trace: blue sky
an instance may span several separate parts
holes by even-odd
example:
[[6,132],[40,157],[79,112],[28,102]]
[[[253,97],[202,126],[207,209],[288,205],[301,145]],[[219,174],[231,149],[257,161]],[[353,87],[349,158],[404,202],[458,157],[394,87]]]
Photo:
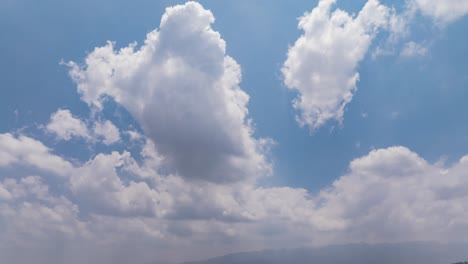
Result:
[[[380,199],[369,194],[373,190],[387,189],[384,205],[397,214],[405,210],[395,207],[394,194],[415,191],[405,187],[388,190],[386,186],[407,186],[408,182],[427,181],[420,193],[433,192],[430,197],[440,197],[439,190],[462,192],[467,180],[461,159],[468,150],[468,96],[467,5],[463,0],[435,4],[421,0],[395,1],[338,1],[323,17],[318,14],[318,1],[200,1],[201,5],[187,4],[183,1],[44,1],[8,0],[0,3],[0,28],[4,36],[0,48],[0,125],[4,162],[0,162],[0,195],[4,189],[5,197],[15,197],[11,184],[44,186],[52,198],[65,197],[77,216],[63,224],[76,232],[103,232],[81,227],[88,225],[100,226],[110,216],[116,227],[108,233],[117,234],[121,225],[134,223],[129,240],[107,237],[118,245],[107,245],[102,255],[90,261],[110,260],[119,246],[126,245],[143,231],[141,242],[158,246],[167,260],[174,261],[204,257],[243,249],[248,245],[256,248],[285,246],[284,241],[295,241],[294,245],[368,241],[421,240],[447,236],[467,224],[460,222],[448,227],[429,222],[422,227],[435,229],[435,233],[422,235],[414,221],[393,219],[404,223],[391,234],[377,226],[361,230],[369,219],[354,219],[353,214],[374,215],[371,207],[359,206],[352,212],[344,210],[343,197],[369,196],[367,204]],[[146,34],[159,28],[163,14],[174,19],[158,37],[155,59],[140,65],[135,52],[128,66],[124,56],[96,53],[95,47],[108,47],[105,41],[113,41],[115,52],[136,40],[135,51],[144,50]],[[27,201],[53,211],[58,208],[53,199],[38,198],[26,197],[4,199],[3,207],[19,214],[11,216],[0,215],[0,226],[9,231],[0,241],[2,249],[10,247],[9,241],[25,239],[13,235],[23,227],[10,224],[11,219],[20,221],[21,202]],[[327,26],[313,27],[335,15],[349,18],[341,30],[320,31]],[[351,97],[340,114],[339,105],[321,105],[333,95],[333,88],[338,98],[351,89]],[[241,81],[232,81],[229,74],[236,75],[235,67],[216,57],[231,56],[240,67]],[[174,248],[185,248],[187,241],[202,241],[200,248],[192,248],[183,256],[174,256]],[[410,198],[416,208],[443,201],[431,200],[423,194]],[[189,30],[199,22],[208,27],[207,41]],[[71,249],[81,238],[101,243],[82,234],[63,239],[58,231],[57,240],[68,241]],[[440,208],[424,210],[426,219],[448,214]],[[406,180],[386,182],[388,173],[398,175],[400,169]],[[344,184],[353,181],[364,182],[362,193]],[[279,230],[289,230],[289,235],[280,234],[269,244],[265,234],[275,234]],[[78,185],[84,182],[107,182],[118,189],[112,190],[96,184]],[[107,66],[116,70],[117,81],[102,73]],[[37,250],[45,261],[57,261],[59,257]],[[193,65],[198,70],[182,72],[178,63]],[[181,13],[169,14],[165,7],[181,5]],[[461,196],[446,201],[455,207],[467,197]],[[445,170],[452,178],[439,184],[440,172]],[[151,197],[144,201],[131,194],[146,192]],[[311,20],[298,30],[299,16]],[[168,77],[161,72],[173,68],[177,77]],[[155,255],[141,251],[141,260],[152,259]],[[260,232],[243,240],[241,235],[252,230]],[[45,165],[26,153],[39,153]],[[296,98],[305,98],[301,106],[292,106]],[[51,244],[56,243],[49,231],[44,231]],[[359,74],[359,81],[348,82],[354,73]],[[285,208],[296,208],[301,212],[284,213]],[[221,240],[212,253],[208,245]],[[361,11],[365,5],[371,9],[370,16]],[[209,42],[217,31],[221,36],[215,42]],[[299,222],[307,231],[291,228]],[[215,23],[206,22],[208,9]],[[380,187],[371,179],[382,176]],[[218,201],[225,201],[235,201],[237,207]],[[123,200],[137,206],[121,206]],[[139,190],[131,189],[133,183],[139,183]],[[178,202],[179,192],[188,194]],[[101,156],[107,166],[98,166]],[[227,90],[219,90],[219,79]],[[107,179],[115,168],[115,179]],[[308,37],[299,45],[305,30]],[[136,222],[146,223],[145,227],[136,227]],[[376,214],[375,221],[387,216]],[[398,21],[400,27],[393,26],[392,21]],[[49,230],[47,222],[40,227]],[[243,93],[250,97],[246,104]],[[323,7],[331,1],[322,0]],[[57,173],[56,166],[65,170]]]

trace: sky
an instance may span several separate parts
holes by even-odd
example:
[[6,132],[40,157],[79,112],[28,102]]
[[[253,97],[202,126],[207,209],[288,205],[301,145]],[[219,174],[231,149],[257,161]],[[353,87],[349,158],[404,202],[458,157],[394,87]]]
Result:
[[125,263],[180,262],[247,250],[366,242],[371,243],[409,241],[461,241],[468,236],[468,91],[468,15],[467,0],[333,1],[206,0],[198,2],[172,1],[111,1],[5,0],[0,2],[0,29],[4,37],[0,47],[0,258],[7,263]]

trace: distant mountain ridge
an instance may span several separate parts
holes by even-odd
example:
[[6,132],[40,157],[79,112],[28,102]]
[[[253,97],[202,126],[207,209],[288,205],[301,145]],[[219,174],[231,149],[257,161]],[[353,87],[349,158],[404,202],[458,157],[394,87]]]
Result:
[[459,262],[468,259],[468,243],[451,243],[421,242],[407,242],[409,243],[377,244],[373,245],[367,244],[355,244],[309,248],[273,250],[265,250],[261,251],[236,253],[223,256],[202,261],[186,262],[181,264],[340,264],[344,263],[349,264],[452,264],[468,264],[468,262]]

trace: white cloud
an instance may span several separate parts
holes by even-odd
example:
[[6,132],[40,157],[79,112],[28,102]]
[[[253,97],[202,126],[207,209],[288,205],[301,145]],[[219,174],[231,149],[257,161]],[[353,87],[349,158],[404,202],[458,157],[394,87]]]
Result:
[[45,171],[54,173],[58,176],[68,176],[70,172],[73,168],[72,164],[62,158],[51,153],[51,150],[40,142],[29,137],[23,136],[16,137],[9,133],[4,134],[0,134],[0,168],[3,167],[18,165],[22,165],[31,166]]
[[97,48],[87,56],[84,67],[71,63],[72,68],[70,74],[78,85],[78,90],[85,102],[100,109],[105,96],[110,97],[126,108],[141,125],[145,133],[155,144],[161,154],[165,156],[170,170],[188,178],[220,182],[233,181],[269,174],[271,169],[262,150],[262,143],[266,141],[253,138],[253,129],[248,116],[247,104],[249,97],[239,86],[241,75],[240,66],[230,57],[225,55],[226,45],[218,33],[211,28],[214,18],[211,12],[203,9],[199,3],[189,2],[184,5],[168,8],[161,21],[159,29],[149,33],[144,44],[139,50],[135,50],[135,43],[118,51],[114,50],[113,43],[109,42],[106,46]]
[[405,57],[410,57],[425,56],[428,52],[428,48],[420,44],[410,41],[405,44],[402,51],[401,50],[400,56]]
[[114,152],[108,155],[100,154],[76,170],[70,180],[70,188],[73,193],[79,200],[82,207],[93,213],[102,214],[139,216],[154,216],[156,213],[157,205],[161,203],[160,199],[155,191],[151,190],[149,186],[144,182],[129,181],[129,183],[124,184],[117,171],[117,169],[123,166],[125,162],[131,162],[128,151],[121,154]]
[[[431,164],[405,147],[394,147],[372,151],[367,155],[351,162],[347,173],[335,181],[331,186],[313,194],[304,189],[284,187],[262,188],[251,182],[241,182],[221,185],[204,181],[195,181],[174,175],[159,175],[157,171],[163,168],[161,158],[149,141],[142,149],[143,162],[136,163],[128,152],[105,154],[99,154],[88,162],[69,169],[69,177],[63,179],[60,195],[51,193],[46,177],[28,176],[15,179],[3,177],[0,183],[0,218],[5,232],[0,233],[0,245],[15,240],[22,241],[17,247],[23,248],[24,244],[39,251],[46,240],[49,246],[58,241],[67,241],[69,248],[85,243],[100,249],[106,244],[111,252],[97,254],[116,254],[121,243],[127,243],[158,244],[158,251],[169,259],[177,261],[192,257],[201,257],[236,250],[244,250],[243,244],[253,248],[295,246],[365,241],[372,242],[411,240],[450,240],[455,236],[468,236],[467,206],[468,202],[468,156],[446,168],[441,163]],[[42,145],[38,141],[13,138],[8,134],[0,137],[17,140],[15,149],[7,149],[11,156],[16,156],[15,151],[35,144]],[[14,168],[30,165],[29,159],[19,159],[16,163],[8,162]],[[217,244],[216,249],[209,246],[214,240]],[[36,166],[38,176],[42,170],[40,166]],[[185,255],[179,255],[182,248]]]
[[2,223],[2,231],[0,235],[0,249],[3,260],[9,247],[18,248],[24,247],[33,250],[49,243],[56,243],[55,239],[61,239],[79,236],[86,236],[86,223],[81,222],[77,219],[78,207],[63,196],[55,196],[50,193],[48,185],[38,176],[28,176],[20,179],[4,178],[0,183],[0,190],[6,190],[9,194],[9,198],[7,202],[0,202],[0,223]]
[[468,194],[468,178],[466,173],[468,157],[464,157],[457,163],[449,167],[444,167],[437,163],[431,164],[413,152],[403,147],[392,147],[373,151],[367,155],[351,162],[348,173],[337,180],[329,187],[314,195],[303,189],[285,187],[263,188],[247,183],[221,185],[204,182],[191,182],[176,176],[154,177],[154,191],[160,197],[159,210],[165,212],[158,216],[172,226],[169,230],[161,231],[165,237],[193,235],[204,241],[209,241],[215,229],[208,226],[201,228],[204,223],[217,223],[224,226],[227,237],[243,240],[266,240],[266,233],[272,232],[268,238],[269,242],[276,243],[298,238],[297,246],[303,243],[317,244],[361,241],[378,242],[385,241],[451,239],[452,234],[466,232],[468,224],[466,217]]
[[424,15],[432,17],[435,21],[437,23],[444,25],[451,23],[464,16],[468,13],[468,2],[465,0],[446,0],[442,1],[424,0],[411,0],[410,3],[416,8],[420,10]]
[[[437,164],[430,164],[415,153],[403,147],[393,147],[373,151],[367,155],[351,162],[349,172],[334,182],[330,188],[326,188],[315,196],[302,189],[286,188],[260,188],[250,186],[222,187],[196,186],[188,185],[193,190],[182,192],[189,197],[179,197],[186,202],[174,202],[174,206],[181,206],[180,211],[186,219],[201,219],[216,219],[225,223],[229,223],[236,236],[251,238],[257,236],[264,226],[272,225],[281,230],[287,230],[286,234],[279,233],[268,238],[273,242],[277,239],[301,238],[301,232],[305,232],[310,238],[306,242],[315,244],[366,241],[371,242],[380,242],[412,240],[435,240],[450,241],[454,235],[466,237],[468,228],[467,211],[468,191],[468,157],[464,157],[457,163],[447,168]],[[191,206],[184,204],[190,201]]]
[[335,0],[321,0],[316,8],[299,19],[299,28],[305,32],[288,51],[288,55],[282,70],[286,86],[299,92],[298,98],[294,102],[294,107],[301,112],[297,119],[302,126],[307,125],[311,130],[315,130],[331,119],[341,122],[344,114],[344,109],[351,100],[356,89],[356,84],[359,79],[359,75],[356,71],[358,64],[365,56],[373,38],[380,29],[389,26],[390,9],[380,4],[375,0],[369,0],[355,18],[341,10],[331,11]]
[[103,144],[110,145],[119,142],[121,138],[119,130],[111,121],[92,118],[92,123],[94,124],[91,131],[89,130],[86,123],[78,118],[74,117],[70,111],[66,109],[60,109],[51,115],[50,121],[46,128],[47,131],[56,135],[60,139],[68,141],[75,137],[80,137],[90,142],[102,141]]
[[120,134],[119,130],[111,121],[107,120],[98,120],[100,121],[96,121],[93,128],[93,132],[96,137],[101,138],[102,138],[102,142],[107,145],[110,145],[119,142],[121,138],[120,139]]
[[353,161],[350,166],[350,173],[335,181],[331,189],[322,191],[320,195],[326,202],[322,210],[333,211],[348,224],[344,235],[348,235],[347,240],[359,237],[364,240],[375,241],[428,240],[451,240],[456,233],[465,235],[468,226],[466,204],[468,200],[467,189],[468,176],[464,171],[468,165],[466,157],[461,159],[458,163],[449,168],[444,168],[437,164],[430,164],[416,154],[403,147],[395,147],[386,149],[372,151],[369,155]]
[[144,139],[143,134],[142,136],[139,132],[132,130],[129,130],[122,132],[129,137],[130,141],[138,141]]
[[418,44],[410,40],[405,43],[401,51],[396,49],[396,44],[406,38],[410,37],[411,25],[414,22],[415,16],[418,12],[425,16],[431,17],[434,23],[438,26],[442,28],[468,14],[468,2],[464,0],[450,0],[442,1],[420,0],[406,0],[404,10],[398,15],[393,9],[389,21],[389,25],[388,29],[390,36],[373,51],[372,56],[374,59],[380,56],[386,56],[398,54],[403,57],[408,57],[425,56],[429,51],[427,45]]
[[50,123],[46,127],[47,131],[55,134],[59,138],[65,140],[69,140],[75,137],[81,137],[85,139],[89,139],[90,137],[87,127],[85,123],[79,119],[73,116],[69,110],[60,109],[52,114],[50,119]]

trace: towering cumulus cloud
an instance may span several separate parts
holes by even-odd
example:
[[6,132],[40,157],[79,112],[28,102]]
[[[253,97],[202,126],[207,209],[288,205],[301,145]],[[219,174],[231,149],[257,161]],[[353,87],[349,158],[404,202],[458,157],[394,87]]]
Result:
[[339,9],[332,11],[335,0],[321,0],[316,8],[310,13],[306,13],[299,21],[299,28],[305,32],[289,50],[282,70],[286,86],[299,92],[298,98],[293,102],[294,106],[300,113],[297,119],[301,125],[308,126],[311,130],[315,130],[331,119],[342,121],[345,107],[351,100],[356,89],[356,84],[359,79],[359,75],[356,71],[358,64],[364,57],[375,35],[379,29],[388,26],[391,11],[376,0],[369,0],[356,17],[354,17]]
[[148,136],[154,141],[159,152],[164,155],[170,170],[187,178],[200,179],[218,182],[230,182],[269,173],[270,167],[262,152],[266,140],[258,140],[252,137],[253,132],[248,117],[247,103],[250,97],[238,87],[241,77],[240,67],[232,58],[226,55],[226,45],[218,33],[211,28],[214,18],[211,12],[204,9],[198,3],[190,2],[184,5],[168,8],[161,21],[160,28],[148,34],[143,46],[136,51],[136,43],[118,51],[114,50],[113,43],[109,42],[106,46],[97,48],[87,56],[83,68],[72,62],[71,75],[78,85],[78,89],[84,101],[99,109],[103,107],[103,100],[109,97],[125,107],[139,122]]

